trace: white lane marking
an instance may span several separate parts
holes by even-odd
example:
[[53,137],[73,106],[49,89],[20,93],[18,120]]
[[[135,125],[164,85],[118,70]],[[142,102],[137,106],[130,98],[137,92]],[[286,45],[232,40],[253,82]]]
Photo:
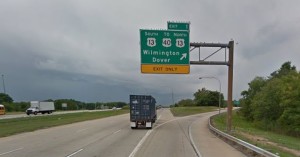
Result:
[[189,135],[189,136],[192,146],[194,149],[198,157],[202,157],[201,153],[200,152],[196,146],[193,139],[191,132],[191,128],[192,124],[197,120],[194,121],[190,124],[188,130],[189,128],[189,133],[188,131]]
[[157,120],[159,120],[161,117],[161,115],[160,115]]
[[151,134],[152,130],[151,130],[147,131],[147,132],[143,138],[142,138],[138,144],[134,149],[130,155],[128,156],[130,157],[134,157],[136,153],[140,148],[148,136]]
[[87,128],[83,129],[81,129],[76,131],[77,133],[82,132],[87,130]]
[[2,153],[1,152],[0,156],[14,152],[25,148],[21,147],[16,149],[6,152]]
[[75,155],[83,150],[84,149],[80,149],[75,152],[65,157],[70,157]]
[[119,131],[116,131],[112,134],[115,134],[121,131],[122,130],[117,130]]

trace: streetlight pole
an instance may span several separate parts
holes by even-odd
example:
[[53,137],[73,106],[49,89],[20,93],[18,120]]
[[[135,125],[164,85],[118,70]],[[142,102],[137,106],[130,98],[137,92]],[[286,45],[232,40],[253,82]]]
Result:
[[175,105],[174,101],[174,97],[173,88],[172,89],[172,100],[173,104],[171,105]]
[[220,115],[221,101],[221,82],[218,78],[214,77],[200,77],[199,79],[207,78],[212,79],[214,79],[218,81],[219,83],[219,113]]
[[3,85],[4,93],[5,95],[6,93],[4,80],[4,75],[2,74]]

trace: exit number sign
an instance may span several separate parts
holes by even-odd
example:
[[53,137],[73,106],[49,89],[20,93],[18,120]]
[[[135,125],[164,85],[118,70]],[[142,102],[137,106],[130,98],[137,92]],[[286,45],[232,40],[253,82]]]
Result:
[[180,23],[182,22],[169,22],[167,23],[168,25],[168,30],[185,30],[189,31],[190,27],[190,23],[185,23],[187,22],[183,23],[185,22]]

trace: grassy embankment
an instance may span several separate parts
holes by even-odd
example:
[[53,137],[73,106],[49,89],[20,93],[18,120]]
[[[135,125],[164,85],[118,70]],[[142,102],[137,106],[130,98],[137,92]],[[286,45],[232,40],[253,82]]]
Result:
[[202,113],[215,111],[219,109],[216,107],[207,106],[209,107],[204,106],[206,107],[174,107],[170,109],[173,115],[179,117],[191,115],[196,114]]
[[5,115],[13,115],[20,114],[24,114],[26,112],[6,112]]
[[[235,112],[234,113],[232,119],[232,132],[231,134],[238,138],[255,145],[276,154],[278,154],[282,157],[290,157],[299,156],[300,150],[300,138],[293,137],[285,135],[279,134],[269,131],[262,130],[258,128],[252,123],[248,122],[245,120]],[[222,131],[226,132],[226,113],[217,116],[213,119],[213,123],[215,127]]]
[[35,116],[23,118],[5,119],[0,120],[0,137],[3,137],[12,135],[24,132],[28,132],[33,131],[40,129],[56,126],[68,124],[78,122],[90,120],[103,118],[122,114],[129,113],[129,109],[123,109],[121,110],[106,111],[100,112],[85,112],[77,113],[61,114],[57,115],[41,116]]

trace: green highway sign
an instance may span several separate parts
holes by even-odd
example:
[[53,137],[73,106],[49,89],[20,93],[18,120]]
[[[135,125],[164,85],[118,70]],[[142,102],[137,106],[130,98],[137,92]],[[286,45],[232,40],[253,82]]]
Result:
[[160,30],[140,30],[141,40],[141,58],[142,64],[189,64],[189,32],[185,31],[180,31]]
[[168,30],[185,30],[189,31],[189,29],[190,23],[182,23],[178,22],[180,23],[176,22],[169,22],[167,23],[168,25]]
[[[140,35],[141,55],[142,73],[189,73],[189,31],[169,30],[140,30]],[[161,69],[160,71],[156,71],[157,69]],[[178,66],[185,66],[183,68]],[[164,66],[158,66],[162,64]]]

